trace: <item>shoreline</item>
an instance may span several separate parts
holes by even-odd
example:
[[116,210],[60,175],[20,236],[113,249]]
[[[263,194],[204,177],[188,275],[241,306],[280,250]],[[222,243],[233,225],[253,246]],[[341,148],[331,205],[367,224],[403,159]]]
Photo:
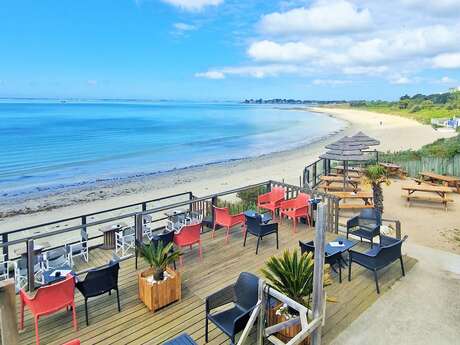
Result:
[[59,193],[42,198],[29,200],[7,206],[1,205],[0,210],[3,214],[0,223],[0,232],[30,225],[102,210],[182,192],[191,191],[198,195],[204,195],[214,192],[218,192],[270,179],[284,181],[297,185],[304,166],[314,161],[324,150],[325,145],[345,135],[353,134],[361,130],[367,134],[381,140],[382,144],[377,148],[382,151],[413,148],[415,149],[438,138],[450,135],[434,131],[431,127],[412,120],[390,115],[344,109],[309,107],[294,110],[311,111],[334,117],[346,122],[342,130],[310,144],[286,151],[268,154],[253,158],[242,159],[172,171],[166,174],[159,174],[137,178],[131,181],[114,181],[102,186],[98,186],[77,191],[73,190]]

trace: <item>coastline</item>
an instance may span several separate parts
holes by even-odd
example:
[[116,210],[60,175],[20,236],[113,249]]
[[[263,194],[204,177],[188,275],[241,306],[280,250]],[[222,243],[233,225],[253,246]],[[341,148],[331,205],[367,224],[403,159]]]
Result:
[[115,207],[182,192],[191,191],[198,195],[204,195],[270,179],[283,180],[297,185],[304,166],[314,161],[324,150],[325,145],[345,135],[353,134],[361,130],[382,141],[382,145],[377,148],[383,150],[416,149],[441,137],[448,137],[449,133],[440,133],[427,126],[412,120],[390,115],[345,109],[317,108],[295,108],[295,110],[314,111],[346,122],[345,129],[317,141],[291,150],[273,153],[257,157],[211,164],[175,170],[166,173],[137,177],[129,181],[110,181],[105,184],[79,190],[70,190],[41,198],[27,200],[13,205],[0,207],[3,216],[0,222],[0,232],[15,228]]

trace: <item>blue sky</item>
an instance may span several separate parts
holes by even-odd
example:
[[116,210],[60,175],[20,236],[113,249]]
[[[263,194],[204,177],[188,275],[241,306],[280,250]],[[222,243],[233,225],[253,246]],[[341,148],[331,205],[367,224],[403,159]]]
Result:
[[405,94],[441,92],[460,85],[460,0],[391,0],[381,1],[351,0],[279,1],[187,0],[27,0],[2,0],[0,11],[0,97],[41,97],[132,98],[205,100],[238,100],[244,98],[261,98],[283,97],[309,99],[393,99]]

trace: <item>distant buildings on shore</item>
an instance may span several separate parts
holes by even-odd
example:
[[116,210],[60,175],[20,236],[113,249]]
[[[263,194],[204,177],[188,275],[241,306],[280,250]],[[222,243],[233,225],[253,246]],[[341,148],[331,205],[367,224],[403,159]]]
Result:
[[279,99],[246,99],[241,103],[248,104],[307,104],[311,105],[318,104],[342,104],[348,102],[344,100],[321,101],[317,100],[309,100],[287,99],[281,99],[277,98]]

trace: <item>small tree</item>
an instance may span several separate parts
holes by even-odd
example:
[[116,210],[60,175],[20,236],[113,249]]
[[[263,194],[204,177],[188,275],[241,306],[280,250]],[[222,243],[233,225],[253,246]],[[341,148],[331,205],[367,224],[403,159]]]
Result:
[[146,262],[154,272],[153,275],[155,280],[159,281],[163,280],[164,276],[164,272],[167,266],[171,264],[178,259],[181,254],[179,251],[172,251],[173,243],[170,243],[163,247],[163,242],[159,241],[157,245],[153,245],[152,243],[146,244],[143,243],[138,247],[140,252],[141,257],[143,257]]
[[384,208],[383,201],[383,194],[382,185],[385,184],[389,186],[390,182],[386,168],[379,165],[369,165],[364,171],[364,177],[367,183],[368,183],[372,186],[374,203],[374,209],[376,210],[378,217],[378,222],[381,223],[381,219],[383,212]]

